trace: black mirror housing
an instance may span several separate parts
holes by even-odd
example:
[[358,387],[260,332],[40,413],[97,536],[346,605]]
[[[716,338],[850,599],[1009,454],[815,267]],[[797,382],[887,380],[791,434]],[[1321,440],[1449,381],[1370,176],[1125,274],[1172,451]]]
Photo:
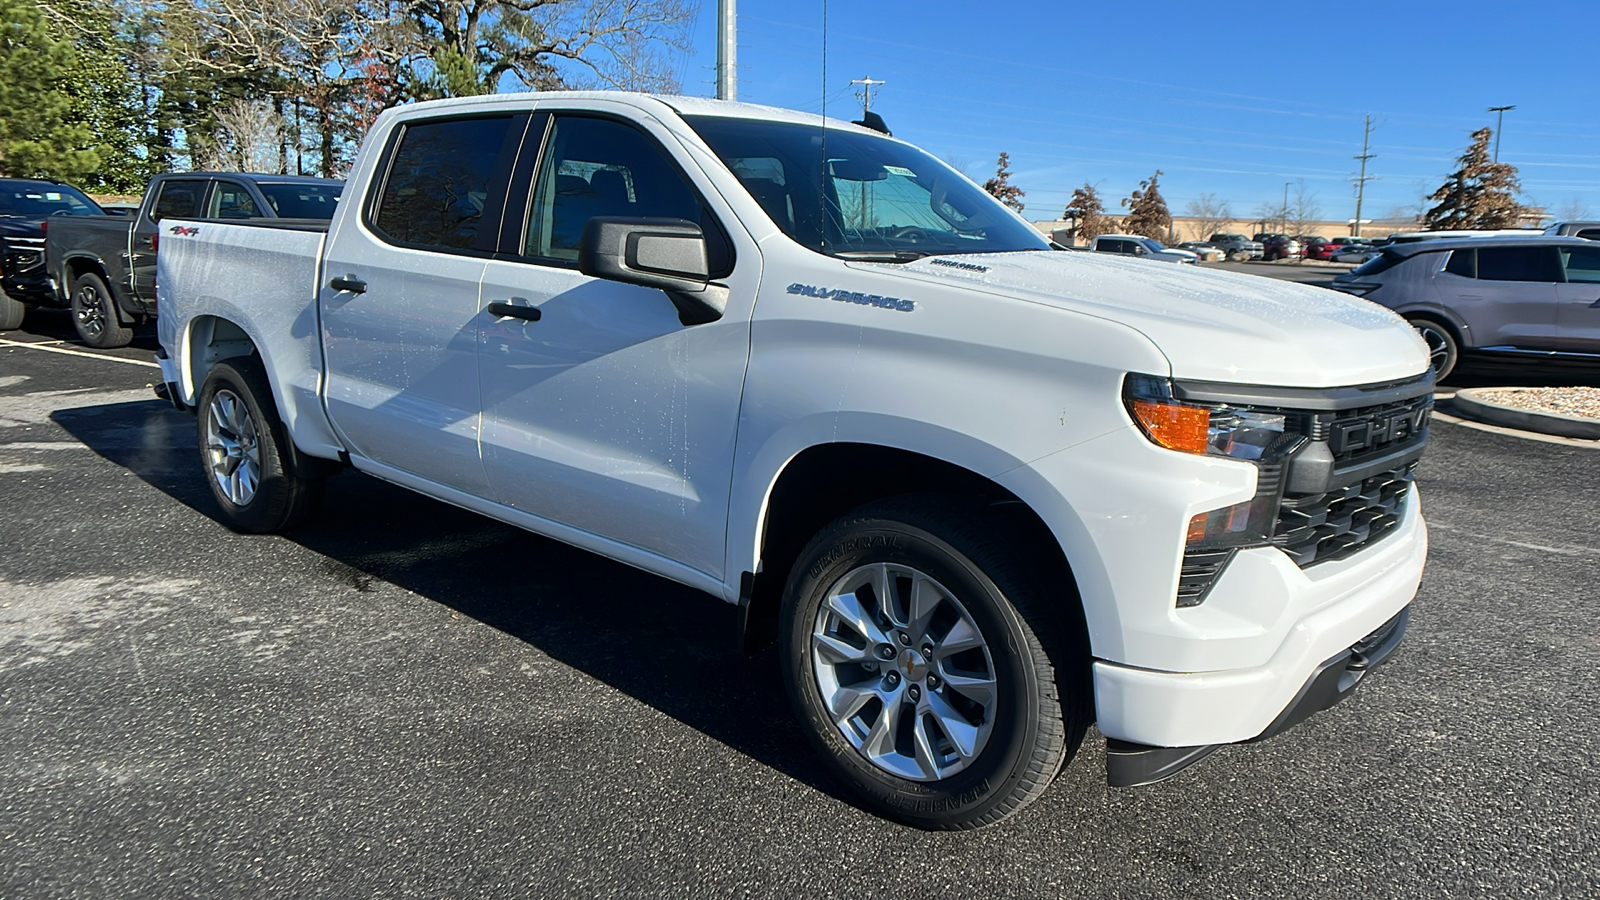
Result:
[[663,290],[673,302],[683,325],[703,324],[721,319],[727,304],[727,289],[709,285],[709,268],[706,242],[700,225],[680,218],[594,217],[586,222],[579,246],[579,271],[588,276]]

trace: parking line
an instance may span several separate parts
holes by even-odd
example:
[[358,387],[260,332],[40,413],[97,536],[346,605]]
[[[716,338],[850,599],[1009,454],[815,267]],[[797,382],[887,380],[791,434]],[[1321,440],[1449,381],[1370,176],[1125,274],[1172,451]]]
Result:
[[111,361],[159,369],[159,365],[152,361],[135,360],[78,350],[65,347],[51,346],[36,342],[21,342],[0,338],[0,345],[11,347],[26,348],[77,356]]

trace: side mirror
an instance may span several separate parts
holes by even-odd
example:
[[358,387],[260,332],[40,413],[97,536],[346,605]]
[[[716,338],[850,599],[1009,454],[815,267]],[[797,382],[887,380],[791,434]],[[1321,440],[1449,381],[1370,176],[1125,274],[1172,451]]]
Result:
[[1149,254],[1149,250],[1144,246],[1135,244],[1134,247],[1134,255],[1139,256],[1145,256]]
[[671,218],[593,217],[586,222],[580,243],[578,263],[583,275],[663,290],[678,309],[680,320],[685,326],[719,320],[726,310],[727,289],[710,286],[706,242],[700,226],[687,220]]

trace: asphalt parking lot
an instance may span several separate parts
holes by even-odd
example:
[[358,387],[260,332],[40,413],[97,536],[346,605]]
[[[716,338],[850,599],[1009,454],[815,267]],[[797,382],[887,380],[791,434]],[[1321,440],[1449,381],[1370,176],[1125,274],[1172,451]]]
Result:
[[0,861],[0,897],[695,897],[991,897],[1592,897],[1600,894],[1600,621],[1594,601],[1600,578],[1600,450],[1438,422],[1419,479],[1434,548],[1405,645],[1347,702],[1265,743],[1229,748],[1169,782],[1137,790],[1108,790],[1096,735],[1041,801],[998,826],[974,833],[926,835],[861,812],[810,755],[784,701],[773,655],[744,659],[733,651],[734,610],[713,598],[349,472],[332,479],[323,515],[288,538],[236,536],[216,522],[194,453],[194,421],[151,396],[150,337],[116,353],[72,352],[65,317],[41,315],[0,341]]

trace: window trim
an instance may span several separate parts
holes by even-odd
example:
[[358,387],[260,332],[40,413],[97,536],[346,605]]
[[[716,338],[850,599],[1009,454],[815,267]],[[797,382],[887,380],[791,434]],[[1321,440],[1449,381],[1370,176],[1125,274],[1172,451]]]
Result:
[[[361,205],[361,225],[382,244],[397,248],[476,258],[493,258],[506,211],[507,190],[533,114],[530,110],[499,109],[471,113],[421,117],[403,120],[392,129],[386,141],[379,166],[381,177],[374,178]],[[382,199],[394,174],[394,167],[405,136],[413,126],[484,119],[507,119],[508,125],[489,183],[489,191],[474,239],[474,246],[469,248],[451,247],[400,240],[382,230],[377,223],[377,214],[382,204]],[[491,209],[497,209],[500,221],[494,228],[486,229],[485,225]],[[511,142],[516,142],[517,150],[506,159]]]
[[[658,150],[681,177],[707,214],[727,249],[728,263],[724,269],[710,273],[710,281],[715,283],[732,275],[738,265],[738,248],[719,211],[707,198],[707,192],[689,175],[689,170],[662,141],[633,118],[600,110],[552,107],[536,110],[535,116],[542,115],[546,117],[536,153],[518,152],[518,169],[512,174],[511,185],[525,184],[526,190],[506,202],[499,243],[493,259],[577,271],[578,262],[523,254],[529,235],[533,195],[546,155],[552,151],[552,141],[559,119],[594,119],[614,122],[632,129]],[[516,220],[510,217],[515,210]],[[713,235],[706,234],[707,242]]]

